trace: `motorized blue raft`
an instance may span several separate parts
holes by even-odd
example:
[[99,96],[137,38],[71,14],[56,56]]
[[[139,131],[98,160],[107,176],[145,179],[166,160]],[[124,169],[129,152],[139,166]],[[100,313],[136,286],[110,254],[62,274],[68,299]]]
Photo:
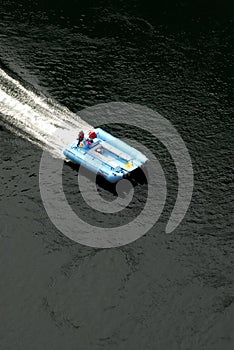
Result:
[[100,128],[96,128],[87,134],[80,133],[78,140],[65,149],[63,153],[66,157],[66,159],[83,166],[98,175],[100,175],[110,182],[115,183],[121,179],[127,177],[132,172],[138,168],[140,168],[145,164],[148,159],[139,151],[117,138],[106,132]]

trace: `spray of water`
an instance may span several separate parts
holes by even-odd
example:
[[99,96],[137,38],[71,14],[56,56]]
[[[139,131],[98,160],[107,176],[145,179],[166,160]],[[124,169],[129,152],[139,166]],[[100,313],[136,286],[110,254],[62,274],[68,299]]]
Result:
[[93,127],[85,122],[78,116],[56,102],[34,92],[26,88],[18,81],[11,77],[4,71],[0,68],[0,117],[5,126],[12,130],[19,135],[48,151],[55,157],[63,157],[62,152],[65,147],[76,137],[78,130],[83,129],[85,132]]

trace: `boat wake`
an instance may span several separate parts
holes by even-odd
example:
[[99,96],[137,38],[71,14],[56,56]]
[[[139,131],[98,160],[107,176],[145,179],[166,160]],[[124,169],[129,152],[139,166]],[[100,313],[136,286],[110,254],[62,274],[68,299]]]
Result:
[[62,152],[66,145],[70,143],[72,139],[76,138],[78,131],[82,129],[86,131],[93,127],[87,123],[74,113],[70,111],[65,107],[60,105],[54,101],[27,89],[21,83],[10,76],[0,68],[0,108],[1,124],[17,134],[21,136],[40,147],[49,151],[55,157],[64,157]]

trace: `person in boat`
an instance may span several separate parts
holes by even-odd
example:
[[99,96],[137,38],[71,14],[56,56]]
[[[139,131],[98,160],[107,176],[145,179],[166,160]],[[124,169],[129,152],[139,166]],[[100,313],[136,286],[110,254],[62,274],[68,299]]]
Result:
[[93,139],[97,138],[97,135],[95,131],[90,131],[89,134],[89,139],[93,140]]
[[87,139],[87,143],[89,146],[92,145],[94,139],[97,138],[97,135],[95,131],[91,131],[90,130],[89,135]]
[[77,141],[78,139],[77,147],[79,147],[79,146],[81,142],[81,140],[82,142],[84,138],[84,134],[83,130],[81,130],[78,135]]

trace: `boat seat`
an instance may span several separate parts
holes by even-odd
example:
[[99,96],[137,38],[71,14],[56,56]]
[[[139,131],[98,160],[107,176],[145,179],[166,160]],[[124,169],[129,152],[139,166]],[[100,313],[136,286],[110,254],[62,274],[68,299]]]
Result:
[[133,158],[131,156],[121,151],[117,148],[104,141],[103,140],[100,144],[103,148],[111,152],[112,153],[113,153],[120,158],[121,158],[127,161],[129,161]]

